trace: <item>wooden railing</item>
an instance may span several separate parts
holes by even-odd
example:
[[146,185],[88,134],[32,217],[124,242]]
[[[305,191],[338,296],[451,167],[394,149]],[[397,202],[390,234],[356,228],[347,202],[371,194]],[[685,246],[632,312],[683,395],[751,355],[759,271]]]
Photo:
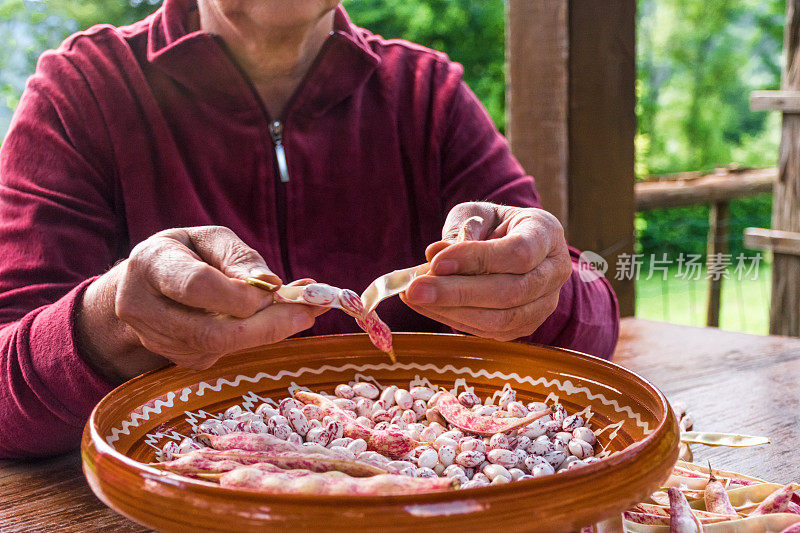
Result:
[[[771,192],[778,175],[778,168],[754,169],[746,169],[732,166],[718,169],[710,174],[692,172],[653,177],[635,184],[635,202],[637,212],[663,208],[670,208],[694,205],[709,205],[709,232],[707,244],[707,257],[712,258],[727,253],[729,236],[729,203],[735,199]],[[710,276],[709,281],[709,294],[706,325],[718,327],[720,314],[722,278]]]

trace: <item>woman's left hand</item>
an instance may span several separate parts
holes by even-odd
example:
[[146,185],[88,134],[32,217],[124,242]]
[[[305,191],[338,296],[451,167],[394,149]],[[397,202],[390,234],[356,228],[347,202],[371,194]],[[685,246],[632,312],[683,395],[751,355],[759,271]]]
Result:
[[[526,336],[534,332],[557,307],[561,286],[570,278],[572,268],[562,226],[553,215],[541,209],[508,207],[484,202],[470,202],[457,205],[449,213],[443,229],[443,240],[432,244],[426,249],[426,256],[431,263],[431,274],[416,279],[400,297],[408,306],[423,315],[469,334],[504,341]],[[465,220],[478,215],[484,219],[479,240],[456,243],[457,232]]]

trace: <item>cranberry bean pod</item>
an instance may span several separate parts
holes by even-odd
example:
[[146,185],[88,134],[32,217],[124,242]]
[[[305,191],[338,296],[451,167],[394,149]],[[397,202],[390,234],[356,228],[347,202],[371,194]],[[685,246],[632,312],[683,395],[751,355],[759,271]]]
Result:
[[305,403],[312,403],[319,406],[327,416],[331,416],[342,425],[344,436],[364,439],[368,445],[368,449],[380,452],[390,457],[400,457],[405,455],[421,443],[412,439],[400,432],[392,430],[379,431],[362,426],[346,415],[328,399],[320,395],[303,391],[296,391],[297,398]]
[[524,418],[500,418],[480,417],[461,404],[458,399],[448,392],[443,392],[436,404],[436,409],[449,423],[464,431],[485,436],[489,436],[499,433],[504,433],[529,424],[537,419],[550,414],[549,410],[532,413]]
[[750,517],[776,513],[786,512],[794,492],[798,489],[798,485],[794,484],[789,484],[775,491],[759,504],[754,511],[750,513]]
[[354,478],[331,476],[326,474],[312,473],[300,477],[278,472],[270,472],[266,473],[253,469],[254,472],[240,472],[247,469],[237,469],[223,475],[220,479],[220,486],[254,490],[260,492],[276,494],[318,494],[341,495],[389,495],[443,491],[456,488],[457,482],[447,478],[424,479],[392,474],[384,474],[366,478]]
[[670,533],[694,533],[702,530],[701,526],[698,525],[686,498],[679,489],[672,487],[668,489],[670,505],[669,513],[670,517]]
[[707,511],[730,516],[739,516],[731,503],[724,486],[713,474],[709,462],[709,481],[704,490],[704,499]]

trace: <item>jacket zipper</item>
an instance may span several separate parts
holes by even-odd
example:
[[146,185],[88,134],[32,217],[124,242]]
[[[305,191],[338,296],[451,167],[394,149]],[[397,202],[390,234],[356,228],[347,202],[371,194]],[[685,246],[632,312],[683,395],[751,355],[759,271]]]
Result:
[[273,142],[279,174],[280,180],[283,183],[289,183],[289,178],[288,167],[286,159],[285,150],[283,143],[283,124],[279,121],[273,121],[269,127],[271,137]]

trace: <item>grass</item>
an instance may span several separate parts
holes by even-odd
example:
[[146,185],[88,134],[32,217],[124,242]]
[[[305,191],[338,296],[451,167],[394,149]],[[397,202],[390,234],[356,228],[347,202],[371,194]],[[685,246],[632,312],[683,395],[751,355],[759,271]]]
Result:
[[[706,325],[706,309],[708,297],[708,282],[705,271],[698,279],[683,279],[677,276],[678,272],[675,267],[667,271],[666,280],[661,272],[656,272],[652,278],[647,280],[646,269],[642,268],[640,277],[636,282],[636,316],[642,318],[688,325],[701,326]],[[720,329],[758,334],[767,334],[769,322],[769,306],[771,286],[770,263],[761,263],[756,280],[749,276],[739,281],[733,274],[730,279],[723,279],[721,299],[720,322]]]

